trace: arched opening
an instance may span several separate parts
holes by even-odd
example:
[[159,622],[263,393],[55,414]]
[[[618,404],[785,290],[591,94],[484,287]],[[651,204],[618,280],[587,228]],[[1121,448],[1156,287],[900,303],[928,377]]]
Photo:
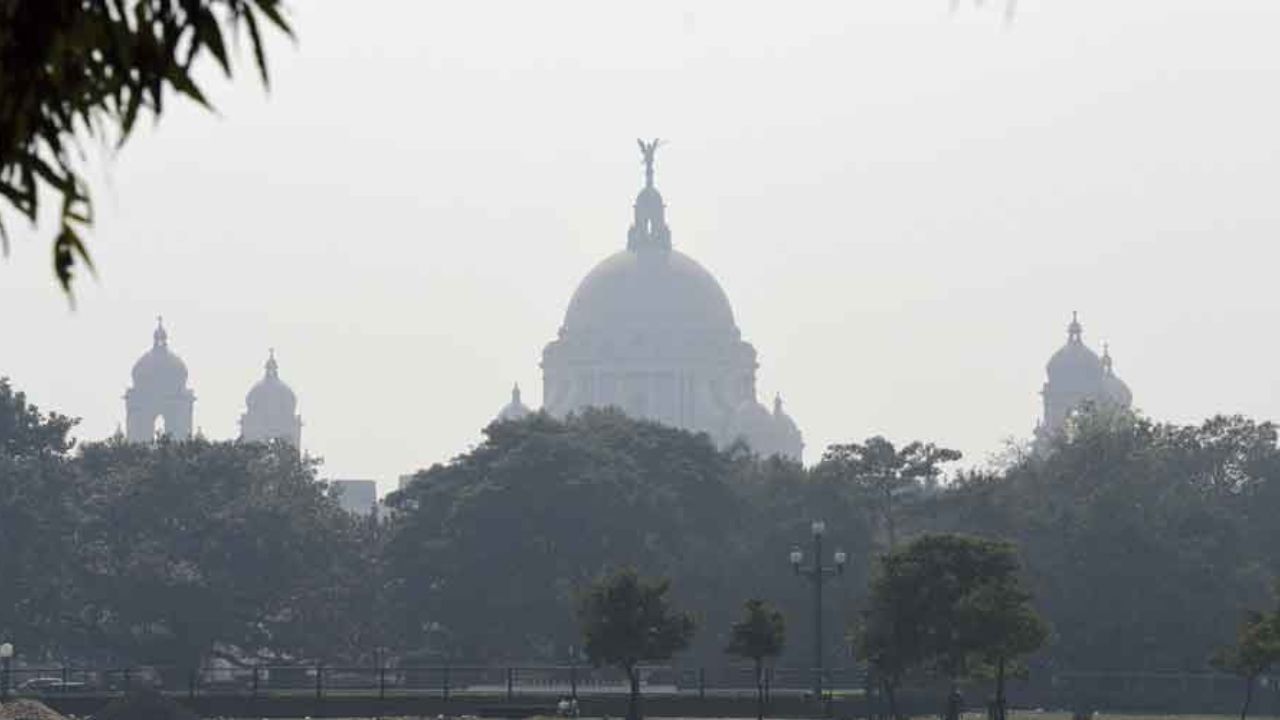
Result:
[[166,420],[163,415],[157,415],[153,422],[153,438],[158,441],[168,435]]

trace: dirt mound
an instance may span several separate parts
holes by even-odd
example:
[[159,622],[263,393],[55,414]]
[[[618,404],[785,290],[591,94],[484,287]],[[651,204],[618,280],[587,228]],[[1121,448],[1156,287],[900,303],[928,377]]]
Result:
[[16,699],[0,705],[0,720],[68,720],[63,716],[37,701],[26,699]]

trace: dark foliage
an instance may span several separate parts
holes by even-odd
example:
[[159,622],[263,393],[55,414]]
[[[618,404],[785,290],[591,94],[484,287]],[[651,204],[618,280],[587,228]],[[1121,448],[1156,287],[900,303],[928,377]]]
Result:
[[[280,0],[0,0],[0,198],[33,223],[37,220],[44,190],[50,191],[60,200],[60,228],[53,244],[54,271],[64,290],[69,291],[76,264],[93,268],[79,232],[92,221],[90,196],[73,151],[84,139],[126,141],[143,111],[159,117],[167,96],[175,93],[203,105],[208,104],[195,79],[195,64],[211,55],[226,75],[233,73],[229,43],[245,32],[264,83],[267,78],[263,31],[268,25],[289,33]],[[7,253],[8,237],[0,214],[0,243]]]

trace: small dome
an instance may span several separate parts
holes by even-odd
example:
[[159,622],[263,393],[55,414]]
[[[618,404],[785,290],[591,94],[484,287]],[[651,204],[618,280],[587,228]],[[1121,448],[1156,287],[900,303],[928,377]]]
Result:
[[528,407],[524,405],[521,399],[521,392],[517,383],[512,389],[510,402],[500,410],[496,419],[498,421],[518,421],[530,415],[532,411]]
[[277,363],[272,349],[265,367],[265,376],[254,385],[246,397],[246,405],[249,412],[268,410],[277,411],[284,415],[291,416],[296,413],[297,397],[290,387],[279,378]]
[[153,335],[153,347],[134,363],[131,373],[134,387],[154,388],[167,391],[179,391],[185,389],[188,377],[188,370],[183,361],[169,349],[167,333],[160,319]]
[[1132,393],[1127,384],[1114,373],[1113,362],[1108,347],[1104,345],[1104,351],[1101,362],[1104,374],[1103,383],[1103,390],[1108,400],[1122,407],[1130,407],[1133,399]]
[[799,428],[792,418],[785,412],[780,394],[775,395],[773,417],[775,422],[783,433],[792,434],[796,436],[800,435]]

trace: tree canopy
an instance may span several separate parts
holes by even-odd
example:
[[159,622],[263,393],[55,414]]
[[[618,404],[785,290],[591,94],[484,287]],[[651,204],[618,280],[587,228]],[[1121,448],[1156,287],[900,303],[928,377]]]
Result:
[[752,660],[754,664],[754,677],[757,693],[757,718],[762,720],[764,716],[765,694],[763,666],[764,659],[777,657],[782,651],[785,640],[785,620],[781,612],[759,598],[751,598],[744,605],[742,618],[733,624],[731,631],[731,640],[725,651],[732,655]]
[[[895,689],[912,670],[932,671],[950,680],[953,686],[984,664],[998,666],[1001,684],[1005,663],[1040,648],[1047,636],[1044,625],[1030,604],[1030,594],[1022,589],[1016,552],[1009,543],[963,536],[925,534],[882,557],[871,587],[868,607],[860,627],[858,643],[893,704]],[[997,687],[997,698],[1003,698],[1003,685]]]
[[632,569],[626,568],[594,581],[581,599],[579,610],[586,656],[596,665],[611,665],[623,671],[630,681],[629,720],[638,720],[639,678],[636,671],[639,663],[669,660],[676,652],[687,648],[694,632],[695,622],[692,615],[674,610],[668,597],[670,582],[664,579],[643,579]]

